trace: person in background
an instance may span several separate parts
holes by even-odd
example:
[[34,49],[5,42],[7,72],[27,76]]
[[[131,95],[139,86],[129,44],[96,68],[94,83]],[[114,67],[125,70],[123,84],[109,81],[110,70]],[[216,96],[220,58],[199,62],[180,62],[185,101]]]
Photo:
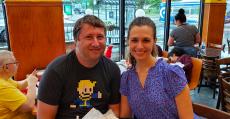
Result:
[[163,52],[161,47],[160,46],[156,44],[157,52],[158,56],[161,57],[163,56]]
[[100,19],[95,16],[91,15],[86,15],[76,21],[73,32],[76,48],[68,54],[59,57],[50,63],[46,69],[45,73],[43,75],[39,85],[38,96],[38,110],[37,119],[72,119],[81,118],[87,114],[93,107],[99,111],[104,114],[110,109],[114,112],[117,117],[119,116],[120,92],[119,94],[120,80],[120,71],[118,66],[113,62],[107,58],[103,55],[106,45],[106,33],[105,24]]
[[[29,75],[28,75],[26,79],[21,81],[15,81],[11,78],[17,73],[18,64],[12,52],[4,50],[0,50],[0,101],[0,119],[29,119],[33,118],[32,114],[31,112],[35,105],[36,91],[36,84],[38,80],[36,76],[36,70],[35,70]],[[25,95],[19,90],[26,89],[24,88],[28,88],[27,90],[27,94]]]
[[192,61],[192,59],[189,55],[185,54],[183,49],[178,47],[176,47],[171,50],[172,56],[169,57],[169,62],[172,63],[180,62],[181,63],[184,65],[183,68],[183,69],[185,72],[188,83],[191,81],[191,74],[193,66]]
[[112,53],[112,51],[113,45],[108,45],[108,46],[105,51],[104,53],[105,57],[108,57],[106,58],[111,59]]
[[194,117],[190,95],[189,90],[184,72],[179,66],[174,65],[170,65],[161,58],[156,58],[157,54],[156,50],[155,37],[156,28],[154,22],[150,18],[146,17],[138,17],[132,21],[129,27],[128,34],[128,39],[130,55],[130,63],[133,65],[130,69],[122,74],[120,89],[121,95],[121,105],[120,118],[131,118],[133,113],[137,119],[155,119],[159,118],[164,119],[193,119]]
[[179,9],[178,13],[175,16],[175,17],[174,21],[177,27],[171,32],[168,41],[168,46],[171,46],[180,47],[184,49],[185,53],[191,56],[196,57],[197,55],[197,48],[193,46],[201,42],[200,37],[200,35],[196,26],[187,24],[186,22],[186,18],[184,9]]
[[153,34],[155,39],[153,40],[155,40],[154,44],[156,45],[157,54],[160,58],[161,57],[163,56],[163,52],[161,47],[160,46],[156,44],[157,40],[156,33],[156,27],[153,28],[155,28],[154,31],[155,31],[154,34]]

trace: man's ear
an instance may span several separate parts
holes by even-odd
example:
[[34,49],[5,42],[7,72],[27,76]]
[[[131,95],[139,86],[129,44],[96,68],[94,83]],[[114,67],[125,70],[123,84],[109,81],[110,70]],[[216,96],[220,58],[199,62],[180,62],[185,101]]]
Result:
[[3,66],[0,66],[0,71],[3,70]]
[[0,70],[7,70],[8,68],[8,66],[4,65],[2,66],[0,66]]
[[6,65],[5,64],[4,69],[8,69],[8,66]]

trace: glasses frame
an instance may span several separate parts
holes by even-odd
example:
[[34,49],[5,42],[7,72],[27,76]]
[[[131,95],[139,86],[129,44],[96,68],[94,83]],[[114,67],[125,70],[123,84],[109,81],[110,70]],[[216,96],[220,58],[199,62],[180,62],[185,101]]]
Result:
[[18,66],[20,64],[18,63],[20,62],[16,61],[11,63],[7,63],[5,64],[8,68],[8,65],[14,64]]

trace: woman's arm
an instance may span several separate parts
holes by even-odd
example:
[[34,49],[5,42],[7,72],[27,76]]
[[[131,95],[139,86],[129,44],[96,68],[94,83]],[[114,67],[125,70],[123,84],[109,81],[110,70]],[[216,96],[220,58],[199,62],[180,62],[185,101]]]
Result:
[[120,108],[121,106],[120,111],[120,118],[131,118],[131,113],[132,115],[131,110],[128,104],[128,100],[126,96],[122,95],[121,98],[121,103]]
[[174,43],[174,38],[170,36],[169,37],[168,42],[168,46],[172,46]]
[[195,45],[197,43],[199,43],[201,42],[200,38],[200,34],[199,31],[196,35]]
[[193,119],[194,117],[193,109],[192,106],[192,102],[190,97],[190,93],[189,93],[190,91],[188,87],[188,86],[187,84],[180,94],[177,95],[175,99],[176,100],[176,104],[179,116],[180,119]]

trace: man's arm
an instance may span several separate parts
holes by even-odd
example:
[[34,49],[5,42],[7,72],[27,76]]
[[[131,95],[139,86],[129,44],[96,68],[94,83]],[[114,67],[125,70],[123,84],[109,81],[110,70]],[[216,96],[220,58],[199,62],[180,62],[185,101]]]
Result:
[[109,104],[109,109],[111,109],[116,116],[116,117],[120,117],[119,116],[120,109],[119,111],[120,107],[120,104],[111,104],[110,106]]
[[39,100],[38,101],[37,107],[38,105],[37,119],[55,119],[58,107],[59,106],[50,105],[43,102]]
[[24,89],[28,86],[27,81],[28,80],[23,80],[21,81],[17,81],[17,87],[19,90],[23,90]]
[[18,110],[18,111],[23,112],[27,112],[32,110],[35,104],[36,92],[36,84],[38,80],[36,76],[33,75],[35,74],[31,74],[27,77],[26,81],[27,80],[26,82],[28,83],[28,88],[26,96],[27,98],[26,102],[19,107]]

